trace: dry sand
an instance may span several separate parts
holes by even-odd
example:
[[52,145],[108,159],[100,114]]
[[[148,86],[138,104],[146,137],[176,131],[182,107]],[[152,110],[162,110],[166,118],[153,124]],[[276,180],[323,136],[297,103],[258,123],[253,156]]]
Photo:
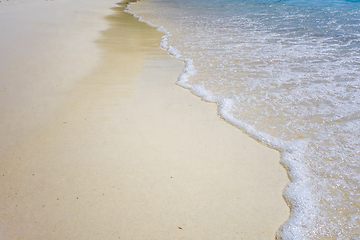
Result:
[[78,0],[32,1],[0,1],[0,97],[1,103],[0,142],[0,239],[274,239],[277,229],[289,217],[289,210],[282,196],[283,189],[288,181],[286,173],[279,163],[279,153],[260,144],[221,119],[216,113],[216,105],[204,102],[174,84],[184,66],[158,47],[161,33],[123,12],[123,6],[114,7],[115,1]]

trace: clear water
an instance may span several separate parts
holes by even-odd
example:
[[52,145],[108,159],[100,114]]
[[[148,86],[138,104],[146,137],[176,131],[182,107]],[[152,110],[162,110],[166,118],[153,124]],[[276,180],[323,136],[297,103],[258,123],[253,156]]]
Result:
[[278,237],[285,239],[360,239],[360,55],[360,1],[351,0],[317,0],[313,1],[301,0],[143,0],[138,3],[129,5],[129,10],[166,33],[161,44],[176,57],[186,62],[186,68],[179,79],[178,84],[187,88],[207,101],[217,102],[219,106],[219,113],[227,120],[238,126],[257,139],[282,152],[282,163],[287,168],[291,181],[286,188],[284,195],[291,208],[291,218],[280,227]]

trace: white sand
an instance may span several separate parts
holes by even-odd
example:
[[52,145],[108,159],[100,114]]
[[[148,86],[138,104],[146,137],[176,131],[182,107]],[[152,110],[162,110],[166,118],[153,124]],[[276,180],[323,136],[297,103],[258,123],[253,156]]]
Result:
[[215,104],[206,103],[174,84],[184,65],[157,47],[161,34],[117,8],[108,10],[115,2],[90,0],[64,1],[39,1],[28,3],[20,1],[0,2],[0,53],[0,82],[1,114],[0,133],[2,137],[0,151],[0,239],[274,239],[277,229],[289,217],[289,210],[281,194],[288,180],[285,171],[279,163],[279,153],[256,142],[217,116]]

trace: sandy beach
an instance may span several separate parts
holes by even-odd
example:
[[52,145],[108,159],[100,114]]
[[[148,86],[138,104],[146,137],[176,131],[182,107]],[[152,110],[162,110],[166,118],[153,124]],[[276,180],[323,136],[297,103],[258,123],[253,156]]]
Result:
[[76,0],[34,1],[10,0],[0,2],[0,97],[1,103],[0,142],[0,239],[275,239],[277,229],[289,218],[289,208],[281,195],[288,181],[285,169],[279,163],[280,153],[262,145],[220,118],[215,104],[207,103],[174,83],[184,68],[183,64],[158,47],[162,34],[124,11],[125,3],[116,5],[116,1]]

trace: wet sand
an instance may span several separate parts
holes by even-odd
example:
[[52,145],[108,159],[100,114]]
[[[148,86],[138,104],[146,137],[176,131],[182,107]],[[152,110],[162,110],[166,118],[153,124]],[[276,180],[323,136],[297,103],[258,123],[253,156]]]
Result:
[[162,34],[123,11],[124,4],[116,5],[114,1],[79,0],[75,2],[61,1],[8,2],[0,12],[1,55],[0,60],[1,135],[0,160],[0,239],[274,239],[277,229],[289,217],[289,210],[281,194],[288,180],[285,170],[279,163],[279,153],[260,144],[221,119],[216,113],[216,105],[204,102],[175,83],[184,66],[158,47]]

